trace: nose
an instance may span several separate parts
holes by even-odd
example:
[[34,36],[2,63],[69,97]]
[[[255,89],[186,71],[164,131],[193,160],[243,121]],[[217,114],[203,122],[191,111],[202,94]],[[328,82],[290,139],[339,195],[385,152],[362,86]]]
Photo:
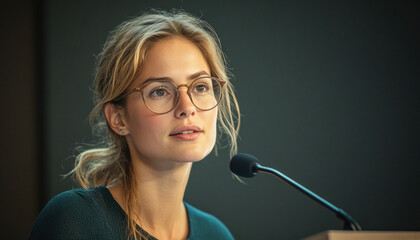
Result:
[[183,91],[179,90],[179,97],[177,105],[176,105],[174,113],[176,118],[186,118],[191,116],[195,116],[197,110],[193,103],[192,102],[186,90]]

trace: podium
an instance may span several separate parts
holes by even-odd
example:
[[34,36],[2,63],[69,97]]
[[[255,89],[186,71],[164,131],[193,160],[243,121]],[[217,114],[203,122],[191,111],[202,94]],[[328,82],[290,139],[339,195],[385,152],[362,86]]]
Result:
[[420,240],[420,232],[402,231],[327,231],[302,239],[305,240]]

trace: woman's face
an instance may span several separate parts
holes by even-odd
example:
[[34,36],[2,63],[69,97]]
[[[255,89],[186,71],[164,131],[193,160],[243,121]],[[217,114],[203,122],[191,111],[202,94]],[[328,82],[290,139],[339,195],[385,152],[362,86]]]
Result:
[[[127,139],[130,149],[131,157],[152,163],[162,163],[166,161],[177,162],[192,162],[201,160],[210,153],[215,144],[216,136],[217,108],[207,111],[198,110],[193,104],[188,96],[186,87],[179,87],[179,101],[173,110],[164,114],[157,114],[150,111],[145,105],[140,92],[130,94],[127,98],[125,121],[128,132]],[[191,81],[200,76],[210,76],[210,70],[206,60],[198,47],[188,40],[180,37],[175,37],[158,41],[150,48],[140,74],[130,87],[130,89],[141,86],[145,81],[154,78],[164,78],[178,86],[183,84],[190,85]]]

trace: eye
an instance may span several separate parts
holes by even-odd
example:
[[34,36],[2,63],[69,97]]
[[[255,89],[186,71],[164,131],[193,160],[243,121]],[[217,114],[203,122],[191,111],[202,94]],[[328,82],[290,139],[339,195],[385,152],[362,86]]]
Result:
[[200,94],[208,93],[210,90],[210,88],[208,84],[203,82],[202,82],[195,84],[193,88],[193,92],[196,93],[202,93]]
[[158,99],[166,97],[170,97],[171,94],[169,90],[164,87],[158,87],[153,89],[149,92],[148,97],[154,99]]

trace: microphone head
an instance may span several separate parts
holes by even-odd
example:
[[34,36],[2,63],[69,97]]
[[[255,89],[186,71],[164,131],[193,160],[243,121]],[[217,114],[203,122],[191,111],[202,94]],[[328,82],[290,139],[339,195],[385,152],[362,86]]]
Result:
[[249,178],[255,176],[257,172],[257,168],[258,162],[257,158],[249,154],[243,153],[239,153],[234,156],[233,157],[230,162],[230,168],[233,173],[242,177],[246,177]]

